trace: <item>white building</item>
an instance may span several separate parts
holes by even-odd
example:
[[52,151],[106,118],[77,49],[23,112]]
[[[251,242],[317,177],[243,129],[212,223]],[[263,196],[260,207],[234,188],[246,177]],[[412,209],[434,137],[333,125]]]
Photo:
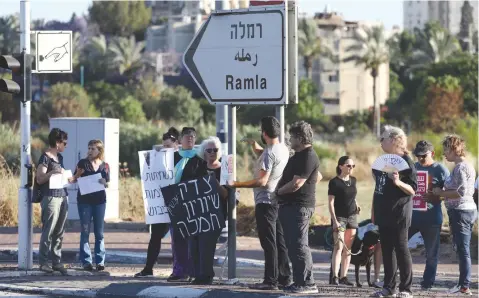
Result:
[[[403,12],[404,30],[413,30],[414,28],[418,28],[422,29],[427,22],[432,21],[438,21],[443,27],[448,29],[453,35],[458,34],[460,30],[461,9],[465,0],[441,1],[409,1],[407,0],[403,2]],[[473,8],[474,23],[474,27],[478,29],[478,8],[479,4],[477,0],[470,0],[469,2]]]

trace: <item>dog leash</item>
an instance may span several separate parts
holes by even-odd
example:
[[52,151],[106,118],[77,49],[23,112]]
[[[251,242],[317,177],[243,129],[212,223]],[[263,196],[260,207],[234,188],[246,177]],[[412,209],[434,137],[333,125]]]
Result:
[[356,253],[352,253],[347,247],[347,246],[342,238],[338,232],[338,238],[334,245],[334,247],[341,241],[343,243],[344,247],[348,253],[349,254],[352,256],[354,256],[358,255],[362,253],[363,244],[362,242],[359,251]]

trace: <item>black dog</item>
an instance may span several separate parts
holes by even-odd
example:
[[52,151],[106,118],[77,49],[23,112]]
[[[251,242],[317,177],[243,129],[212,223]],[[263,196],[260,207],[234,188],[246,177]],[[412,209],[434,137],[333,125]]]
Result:
[[[367,279],[368,285],[371,287],[375,287],[374,283],[371,282],[370,274],[371,266],[373,262],[373,258],[376,245],[379,241],[379,232],[374,230],[366,232],[362,240],[359,239],[357,234],[353,242],[351,250],[352,255],[351,260],[351,264],[355,265],[355,271],[356,283],[357,287],[363,287],[359,280],[359,269],[362,265],[366,267]],[[329,284],[333,284],[332,279],[333,279],[332,266],[330,272]],[[335,276],[339,276],[339,273]]]

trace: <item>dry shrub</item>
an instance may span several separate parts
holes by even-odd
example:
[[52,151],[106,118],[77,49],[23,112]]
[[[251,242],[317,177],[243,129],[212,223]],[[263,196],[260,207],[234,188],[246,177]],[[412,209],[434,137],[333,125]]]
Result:
[[[0,226],[7,227],[13,227],[18,225],[18,203],[19,181],[19,177],[14,175],[8,167],[4,158],[0,154],[0,183],[2,186],[0,189]],[[33,226],[37,227],[41,226],[41,209],[39,204],[33,204]]]
[[119,182],[120,208],[120,218],[124,220],[129,221],[143,222],[145,213],[142,194],[141,184],[141,180],[136,178],[120,178]]
[[257,236],[256,226],[255,213],[255,205],[246,205],[240,201],[237,207],[237,233],[241,236]]

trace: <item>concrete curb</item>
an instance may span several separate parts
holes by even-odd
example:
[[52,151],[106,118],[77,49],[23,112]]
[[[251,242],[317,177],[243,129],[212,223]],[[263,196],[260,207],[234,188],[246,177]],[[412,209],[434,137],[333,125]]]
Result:
[[[140,253],[125,251],[107,251],[107,263],[128,264],[145,264],[147,253]],[[244,258],[237,258],[237,267],[244,268],[252,267],[255,268],[264,268],[264,261]],[[0,261],[16,261],[18,257],[18,249],[8,249],[6,250],[0,250]],[[69,250],[67,249],[62,251],[62,255],[65,262],[78,263],[78,250]],[[172,264],[172,255],[168,253],[160,253],[158,260],[158,264]],[[314,272],[329,273],[330,267],[323,265],[315,265],[313,268]],[[221,253],[221,256],[215,256],[214,266],[222,266],[225,260],[224,253]],[[459,272],[437,272],[436,276],[459,277]],[[422,276],[423,272],[422,270],[416,270],[412,273],[417,276]],[[34,260],[38,259],[38,250],[34,250]],[[473,273],[472,278],[479,279],[479,275]],[[354,273],[354,267],[350,267],[348,272]],[[365,270],[363,267],[361,270]]]
[[[29,276],[64,276],[59,272],[49,273],[43,272],[39,270],[35,270],[23,271],[18,270],[16,271],[0,271],[0,278],[22,277]],[[93,273],[88,271],[71,269],[67,269],[68,276],[93,276]]]
[[95,291],[85,289],[65,288],[46,288],[26,286],[21,286],[6,284],[0,284],[0,290],[5,290],[7,291],[18,292],[36,294],[52,295],[57,296],[66,296],[85,297],[92,298],[96,297],[97,292]]

